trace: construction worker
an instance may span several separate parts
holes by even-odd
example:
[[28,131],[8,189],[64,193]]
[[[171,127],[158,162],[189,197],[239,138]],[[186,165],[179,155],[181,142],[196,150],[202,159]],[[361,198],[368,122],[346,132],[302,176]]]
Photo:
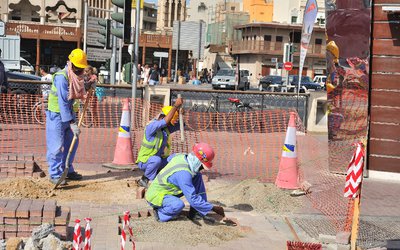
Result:
[[[66,67],[62,70],[55,73],[53,77],[51,89],[48,101],[48,109],[46,113],[46,126],[47,160],[49,167],[49,174],[50,180],[54,185],[58,182],[66,166],[66,160],[70,146],[74,136],[79,136],[80,130],[77,124],[76,111],[80,107],[75,104],[74,95],[76,90],[84,90],[84,85],[83,72],[87,65],[87,57],[84,51],[80,49],[75,49],[68,55],[69,60]],[[72,151],[69,163],[70,167],[66,178],[70,180],[78,180],[82,179],[82,175],[78,174],[71,165],[74,159],[78,144],[78,140]],[[67,184],[64,179],[61,185]]]
[[169,137],[171,133],[179,130],[180,126],[178,121],[179,113],[179,109],[183,103],[183,99],[178,97],[173,106],[166,106],[162,108],[162,112],[146,126],[143,138],[136,163],[137,163],[139,168],[144,171],[144,175],[138,181],[138,185],[147,188],[149,180],[153,180],[158,172],[168,163],[167,159],[170,154],[170,144]]
[[203,170],[209,170],[212,166],[212,161],[216,155],[210,145],[201,142],[194,145],[190,154],[176,154],[165,167],[160,172],[151,184],[145,196],[148,203],[153,207],[155,219],[163,223],[172,219],[178,216],[185,206],[180,198],[183,194],[190,205],[189,219],[194,219],[198,215],[202,217],[206,216],[211,210],[225,218],[224,210],[222,207],[213,205],[207,201],[207,198],[201,172]]

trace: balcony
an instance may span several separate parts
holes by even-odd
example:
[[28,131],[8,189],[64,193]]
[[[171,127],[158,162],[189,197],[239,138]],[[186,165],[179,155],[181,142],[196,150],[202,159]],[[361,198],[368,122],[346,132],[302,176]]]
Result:
[[[283,55],[284,51],[284,42],[273,42],[257,40],[249,40],[247,41],[231,41],[229,44],[230,50],[232,54],[258,54],[279,56]],[[307,56],[308,57],[321,58],[325,58],[326,46],[324,45],[320,45],[310,44],[308,49]],[[299,56],[299,49],[294,54],[294,56]],[[294,44],[298,49],[300,44]]]

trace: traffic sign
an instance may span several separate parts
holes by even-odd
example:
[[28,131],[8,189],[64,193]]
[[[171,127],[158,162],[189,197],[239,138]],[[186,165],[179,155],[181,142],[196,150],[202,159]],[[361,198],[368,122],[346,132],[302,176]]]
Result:
[[283,66],[285,70],[290,71],[292,70],[293,66],[292,62],[285,62]]
[[155,51],[154,53],[153,51],[153,56],[156,57],[162,57],[167,58],[168,56],[168,52],[161,52]]

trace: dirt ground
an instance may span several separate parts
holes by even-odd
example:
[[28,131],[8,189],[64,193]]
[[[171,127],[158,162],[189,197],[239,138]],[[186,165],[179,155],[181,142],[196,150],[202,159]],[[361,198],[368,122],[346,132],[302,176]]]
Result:
[[[140,175],[131,171],[121,172],[115,170],[102,173],[81,172],[84,176],[84,180],[77,182],[71,182],[62,189],[53,190],[54,185],[49,182],[47,177],[38,179],[24,178],[7,179],[0,181],[0,197],[9,198],[54,199],[60,202],[81,201],[92,202],[100,204],[138,204],[145,205],[144,200],[135,199],[137,186],[135,181]],[[301,199],[290,197],[288,192],[280,190],[270,183],[261,183],[254,179],[239,182],[230,180],[212,179],[206,185],[209,202],[223,206],[227,212],[232,211],[252,211],[265,214],[290,213],[301,206]],[[135,241],[142,242],[161,242],[172,244],[179,242],[184,244],[195,245],[202,243],[212,246],[216,246],[228,241],[241,237],[251,232],[251,228],[242,227],[239,220],[239,226],[234,227],[220,224],[212,224],[206,223],[202,220],[193,222],[181,215],[177,220],[166,223],[158,223],[151,217],[144,219],[138,219],[132,224],[135,232]]]

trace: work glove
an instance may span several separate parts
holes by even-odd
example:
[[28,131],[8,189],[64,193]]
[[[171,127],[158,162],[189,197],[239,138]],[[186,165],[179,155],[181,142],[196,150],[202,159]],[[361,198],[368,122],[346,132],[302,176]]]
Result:
[[76,123],[72,123],[71,122],[70,127],[72,131],[74,136],[78,137],[80,133],[80,129]]
[[219,206],[213,206],[212,211],[213,211],[219,215],[223,217],[225,217],[225,215],[223,207]]

